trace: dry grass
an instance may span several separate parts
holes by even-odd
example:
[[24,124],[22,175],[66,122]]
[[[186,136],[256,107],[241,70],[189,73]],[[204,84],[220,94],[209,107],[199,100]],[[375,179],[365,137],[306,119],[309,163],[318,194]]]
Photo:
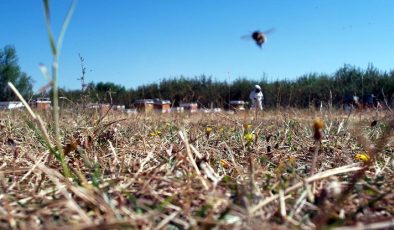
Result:
[[[349,226],[357,224],[387,223],[394,218],[393,167],[394,145],[392,135],[392,119],[383,113],[368,115],[319,114],[313,111],[279,110],[264,112],[256,119],[254,115],[199,114],[191,116],[186,114],[168,115],[135,116],[129,117],[111,112],[104,116],[95,111],[65,110],[60,113],[60,129],[67,164],[71,170],[72,178],[65,178],[61,164],[49,151],[35,125],[25,113],[20,111],[1,112],[0,161],[0,229],[72,228],[77,229],[156,229],[217,228],[221,229],[244,228],[256,229],[280,227],[287,228],[320,228],[324,226]],[[313,138],[312,122],[315,116],[319,116],[325,121],[320,146],[316,145]],[[46,123],[50,138],[54,138],[51,114],[40,111],[40,115]],[[366,151],[371,155],[371,161],[364,163],[354,159],[354,154]],[[317,147],[318,154],[313,175],[310,164]],[[379,121],[374,127],[369,126],[373,120]]]

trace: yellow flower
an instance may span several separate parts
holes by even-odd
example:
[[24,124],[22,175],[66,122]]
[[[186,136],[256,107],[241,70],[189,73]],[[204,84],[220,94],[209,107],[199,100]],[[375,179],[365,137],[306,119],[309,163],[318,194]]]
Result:
[[206,137],[209,138],[209,136],[212,131],[212,127],[207,127],[206,130]]
[[227,160],[223,159],[222,160],[221,158],[220,163],[222,167],[227,169],[228,168],[231,166],[229,162]]
[[324,121],[321,118],[317,117],[316,117],[313,122],[314,136],[315,140],[320,140],[322,138],[321,129],[323,129],[324,125]]
[[313,126],[315,130],[322,129],[324,125],[324,122],[321,118],[317,117],[316,117],[313,122]]
[[255,137],[256,136],[252,133],[246,133],[244,136],[244,138],[246,142],[247,145],[251,145],[252,144]]
[[357,153],[354,157],[355,160],[360,161],[366,162],[369,161],[370,157],[365,153]]
[[161,131],[160,130],[156,130],[156,131],[150,133],[149,135],[153,137],[158,136],[162,135],[161,134]]

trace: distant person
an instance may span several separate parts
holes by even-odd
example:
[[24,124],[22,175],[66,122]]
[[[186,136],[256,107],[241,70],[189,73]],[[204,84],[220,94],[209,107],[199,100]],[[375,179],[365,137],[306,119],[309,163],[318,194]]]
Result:
[[374,108],[376,103],[375,104],[376,100],[376,96],[374,94],[370,94],[372,95],[367,96],[366,102],[366,106],[369,108]]
[[350,95],[345,95],[343,99],[343,108],[345,112],[352,112],[354,110],[354,106],[353,101],[354,103],[354,97]]
[[263,94],[259,85],[255,85],[255,86],[254,90],[250,93],[249,97],[252,102],[252,109],[261,110],[263,109],[262,104],[264,98]]
[[360,105],[359,97],[358,96],[354,94],[353,97],[353,102],[356,107],[358,108],[362,107]]

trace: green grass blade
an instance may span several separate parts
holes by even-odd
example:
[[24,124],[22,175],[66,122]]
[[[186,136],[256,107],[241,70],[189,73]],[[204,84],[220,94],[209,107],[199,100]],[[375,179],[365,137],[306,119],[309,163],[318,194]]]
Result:
[[49,4],[49,0],[43,0],[44,6],[45,17],[47,32],[50,43],[51,48],[52,52],[52,53],[55,57],[57,54],[57,50],[54,38],[51,30],[50,21],[50,13]]
[[62,26],[60,34],[58,40],[57,46],[58,52],[60,52],[62,45],[65,33],[67,29],[70,22],[72,16],[75,10],[76,5],[77,1],[78,0],[73,0],[73,2],[71,4],[65,19]]
[[44,8],[46,17],[48,20],[49,22],[50,17],[49,2],[48,0],[43,0],[44,4]]

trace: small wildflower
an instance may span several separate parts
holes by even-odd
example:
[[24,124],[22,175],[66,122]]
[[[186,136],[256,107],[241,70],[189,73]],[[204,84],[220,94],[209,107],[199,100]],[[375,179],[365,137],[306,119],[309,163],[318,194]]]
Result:
[[357,153],[354,157],[355,160],[360,161],[366,162],[370,160],[370,157],[365,153]]
[[313,124],[314,136],[315,140],[321,140],[322,136],[321,132],[321,128],[322,130],[324,126],[324,122],[321,118],[317,117],[316,117],[313,122]]
[[208,139],[210,134],[212,131],[212,127],[207,127],[206,130],[206,135]]
[[228,168],[230,167],[230,163],[226,160],[225,159],[221,159],[220,162],[220,163],[222,167],[227,169]]
[[289,156],[287,162],[288,165],[292,167],[296,167],[297,159],[293,156]]
[[314,119],[314,123],[313,126],[314,124],[314,129],[322,129],[324,125],[324,122],[321,118],[317,117]]
[[160,136],[161,135],[161,131],[159,130],[158,130],[151,132],[149,135],[152,137]]
[[246,145],[249,146],[252,144],[255,137],[256,136],[252,133],[246,133],[244,136],[245,142],[246,140]]

